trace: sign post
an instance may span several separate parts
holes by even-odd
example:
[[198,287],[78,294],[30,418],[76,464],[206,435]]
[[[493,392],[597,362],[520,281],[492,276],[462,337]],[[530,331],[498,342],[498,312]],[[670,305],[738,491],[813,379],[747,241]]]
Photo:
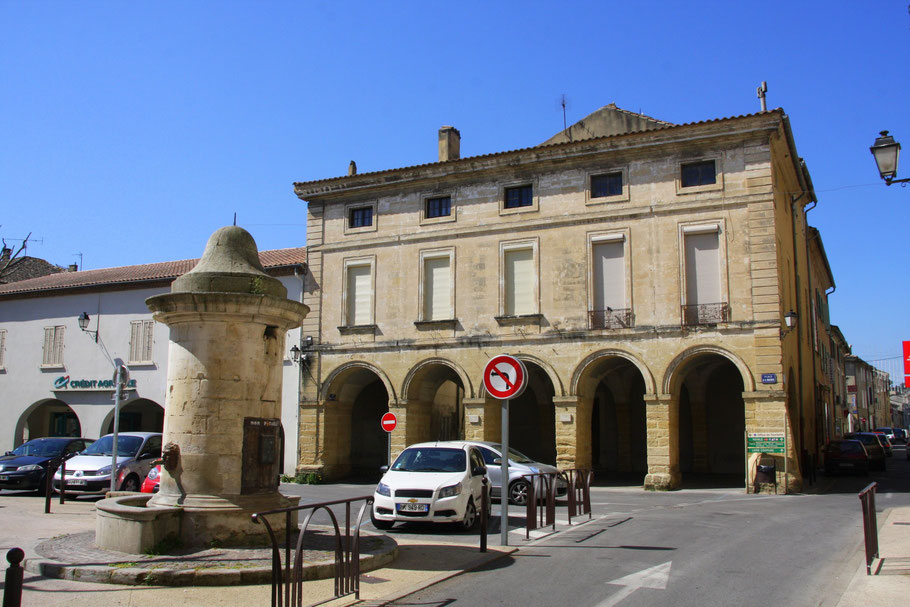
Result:
[[[492,358],[484,368],[483,380],[486,391],[491,396],[501,401],[501,442],[502,446],[500,495],[501,515],[501,546],[508,546],[508,492],[509,476],[508,472],[509,462],[509,399],[519,396],[527,386],[527,370],[523,363],[517,358],[507,355],[499,355]],[[528,499],[536,499],[533,495]]]
[[397,419],[394,413],[388,412],[381,417],[381,427],[387,434],[387,464],[390,469],[392,464],[391,459],[391,433],[397,425]]
[[[117,466],[118,454],[119,418],[122,393],[123,389],[129,382],[129,370],[127,366],[123,364],[117,364],[112,380],[115,386],[113,432],[112,460],[110,486],[110,492],[117,491],[116,485],[118,473],[118,464]],[[64,480],[61,475],[61,487],[63,486]]]

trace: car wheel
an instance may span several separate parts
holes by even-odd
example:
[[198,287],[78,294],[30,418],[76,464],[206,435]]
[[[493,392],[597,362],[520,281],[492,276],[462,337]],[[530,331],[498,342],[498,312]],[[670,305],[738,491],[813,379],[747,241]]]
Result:
[[512,483],[509,487],[509,502],[516,505],[522,506],[526,505],[530,491],[530,487],[528,482],[523,480],[519,480]]
[[36,492],[37,490],[37,495],[41,496],[45,496],[47,491],[46,476],[41,478],[37,487]]
[[476,525],[478,520],[477,511],[472,498],[470,498],[466,506],[464,517],[458,524],[459,528],[464,531],[471,531]]
[[138,478],[134,475],[129,475],[122,483],[119,489],[120,491],[131,492],[139,492],[139,482]]
[[370,515],[371,523],[376,529],[381,530],[390,530],[394,525],[394,521],[386,521],[375,518],[373,510],[371,508]]

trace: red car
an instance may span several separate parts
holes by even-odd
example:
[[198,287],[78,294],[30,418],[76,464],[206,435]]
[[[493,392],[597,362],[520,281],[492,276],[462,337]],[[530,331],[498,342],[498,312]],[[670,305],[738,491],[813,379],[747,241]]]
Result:
[[157,493],[159,489],[160,477],[162,465],[159,464],[152,467],[141,486],[140,491],[146,493]]

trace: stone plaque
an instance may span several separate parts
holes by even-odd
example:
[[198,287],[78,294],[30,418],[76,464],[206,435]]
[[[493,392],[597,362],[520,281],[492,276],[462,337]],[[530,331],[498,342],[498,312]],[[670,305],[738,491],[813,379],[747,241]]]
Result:
[[242,455],[241,488],[241,494],[249,494],[271,492],[277,490],[278,485],[280,445],[281,437],[280,419],[271,418],[244,418],[244,425]]

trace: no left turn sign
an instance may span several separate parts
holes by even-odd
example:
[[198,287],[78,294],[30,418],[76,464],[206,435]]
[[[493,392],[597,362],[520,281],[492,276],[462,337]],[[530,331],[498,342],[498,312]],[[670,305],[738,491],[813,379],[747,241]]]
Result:
[[520,395],[524,390],[527,384],[527,372],[523,363],[516,358],[509,355],[499,355],[492,358],[485,367],[483,377],[484,385],[488,393],[495,398],[502,400],[512,399]]

